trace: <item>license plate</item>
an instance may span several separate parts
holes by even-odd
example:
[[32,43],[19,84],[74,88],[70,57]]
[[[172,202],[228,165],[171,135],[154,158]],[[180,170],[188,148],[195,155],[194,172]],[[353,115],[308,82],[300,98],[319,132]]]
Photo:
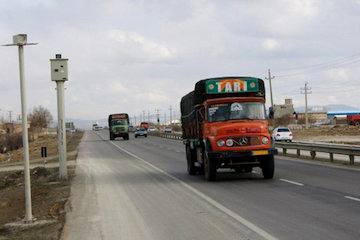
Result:
[[257,151],[252,151],[252,154],[255,155],[268,155],[269,154],[268,150],[255,150]]

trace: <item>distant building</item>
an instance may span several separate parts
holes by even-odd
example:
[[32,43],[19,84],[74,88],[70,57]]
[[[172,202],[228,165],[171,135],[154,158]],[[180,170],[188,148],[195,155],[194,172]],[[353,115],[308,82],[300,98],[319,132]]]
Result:
[[353,115],[357,115],[360,114],[360,110],[356,111],[357,110],[351,110],[349,111],[329,111],[326,113],[327,117],[330,121],[332,124],[347,123],[346,117],[349,116]]
[[286,116],[293,116],[294,110],[292,99],[285,99],[285,104],[274,105],[274,110],[273,108],[274,114],[274,118],[277,119]]

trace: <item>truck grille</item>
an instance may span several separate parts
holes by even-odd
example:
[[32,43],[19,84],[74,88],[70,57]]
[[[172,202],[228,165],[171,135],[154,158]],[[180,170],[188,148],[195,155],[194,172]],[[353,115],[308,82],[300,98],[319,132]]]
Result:
[[125,131],[125,128],[123,127],[119,127],[115,129],[115,131],[120,132],[121,132]]
[[242,146],[259,145],[260,145],[260,141],[258,137],[236,137],[231,139],[235,140],[234,141],[234,147]]

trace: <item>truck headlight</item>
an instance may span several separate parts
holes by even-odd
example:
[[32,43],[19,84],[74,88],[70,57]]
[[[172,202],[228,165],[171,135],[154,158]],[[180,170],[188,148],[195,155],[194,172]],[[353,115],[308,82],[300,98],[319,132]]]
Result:
[[221,147],[225,145],[225,141],[221,139],[222,140],[218,140],[217,143],[218,146]]
[[234,141],[231,139],[227,139],[226,142],[226,146],[230,147],[234,145]]
[[264,144],[268,144],[269,143],[269,139],[266,137],[262,137],[262,143]]

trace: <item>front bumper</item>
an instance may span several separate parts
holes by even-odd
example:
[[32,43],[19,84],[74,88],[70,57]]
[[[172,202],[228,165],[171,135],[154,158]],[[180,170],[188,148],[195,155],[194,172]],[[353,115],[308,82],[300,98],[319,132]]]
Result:
[[234,159],[251,158],[255,158],[259,156],[274,155],[278,154],[278,150],[274,148],[270,148],[272,149],[262,150],[245,151],[237,152],[233,152],[229,151],[223,152],[209,152],[208,155],[210,158],[221,159]]
[[262,162],[267,160],[266,156],[272,156],[276,154],[277,154],[277,149],[273,149],[261,150],[246,151],[238,152],[232,152],[228,151],[224,152],[208,152],[209,159],[210,158],[211,158],[215,160],[218,169],[219,168],[241,168],[247,166],[255,167],[260,166],[261,166]]

